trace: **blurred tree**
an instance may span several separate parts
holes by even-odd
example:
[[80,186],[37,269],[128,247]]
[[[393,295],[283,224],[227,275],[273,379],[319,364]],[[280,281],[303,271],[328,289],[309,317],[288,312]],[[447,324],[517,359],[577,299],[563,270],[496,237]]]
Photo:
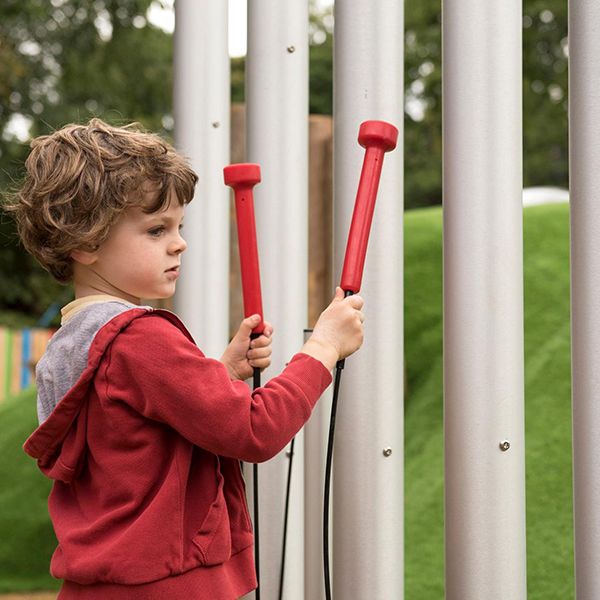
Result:
[[442,147],[441,140],[441,10],[440,0],[430,1],[407,3],[405,11],[405,117],[404,121],[405,175],[405,208],[437,204],[441,202],[442,171],[441,158]]
[[[172,63],[171,36],[148,21],[148,8],[169,4],[164,0],[2,0],[0,7],[0,189],[5,189],[20,176],[30,137],[48,132],[70,121],[84,121],[95,115],[116,124],[135,120],[169,138],[173,127],[171,111]],[[567,8],[563,0],[524,0],[523,35],[524,185],[567,185],[568,169],[567,144]],[[441,0],[425,0],[405,3],[405,202],[407,208],[441,203]],[[38,314],[63,290],[51,281],[15,243],[13,227],[4,216],[0,220],[0,306]],[[333,17],[331,8],[321,9],[311,0],[310,43],[310,112],[332,114],[332,79]],[[232,60],[232,100],[244,101],[244,58]]]
[[526,0],[523,22],[523,50],[524,70],[523,77],[524,97],[523,112],[524,134],[524,185],[555,185],[568,188],[568,105],[567,101],[568,67],[567,4],[556,0]]
[[[524,186],[546,185],[568,187],[567,120],[567,5],[561,0],[524,0],[523,35],[523,74]],[[409,208],[439,204],[442,198],[442,163],[441,0],[405,3],[405,206]],[[311,2],[310,45],[310,109],[312,113],[331,114],[333,102],[333,16],[331,8],[320,10]],[[243,59],[236,59],[232,80],[233,98],[243,101]]]
[[[333,59],[332,55],[333,45],[333,16],[331,8],[319,9],[313,0],[311,0],[310,7],[309,38],[309,86],[310,90],[309,103],[309,110],[311,114],[332,114],[333,100],[333,83],[332,79]],[[245,70],[245,57],[236,57],[231,60],[231,92],[232,102],[244,102]]]
[[[3,0],[0,6],[0,189],[5,190],[21,177],[29,138],[49,132],[69,122],[83,122],[96,115],[115,125],[136,121],[168,138],[173,127],[171,111],[172,63],[171,36],[148,22],[147,12],[153,0]],[[2,215],[0,223],[0,305],[3,310],[24,312],[40,316],[52,301],[64,294],[64,289],[50,278],[17,243],[12,222]]]
[[333,12],[331,8],[320,9],[312,3],[311,8],[309,27],[309,110],[310,114],[332,114],[333,110]]
[[[568,186],[567,96],[567,5],[562,0],[524,0],[523,35],[523,74],[524,186],[547,185]],[[406,207],[412,207],[441,203],[441,191],[441,11],[440,0],[406,3],[405,86],[405,182]]]

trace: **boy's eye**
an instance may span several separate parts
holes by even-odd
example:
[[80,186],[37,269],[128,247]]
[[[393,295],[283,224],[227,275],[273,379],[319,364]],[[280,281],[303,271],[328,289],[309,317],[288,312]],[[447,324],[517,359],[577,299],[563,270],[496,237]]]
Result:
[[151,229],[151,230],[148,231],[149,234],[153,236],[157,236],[161,234],[164,230],[164,227],[162,226]]

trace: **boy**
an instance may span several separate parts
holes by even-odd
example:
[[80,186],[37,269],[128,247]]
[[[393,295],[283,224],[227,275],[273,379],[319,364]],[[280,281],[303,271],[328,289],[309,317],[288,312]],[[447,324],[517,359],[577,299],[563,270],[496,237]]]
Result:
[[255,588],[253,537],[238,460],[261,462],[277,454],[309,418],[313,406],[331,380],[330,372],[338,361],[358,349],[362,343],[362,298],[355,296],[344,299],[340,288],[314,327],[314,333],[281,374],[253,393],[243,382],[256,367],[263,369],[270,364],[272,327],[267,324],[263,335],[250,343],[250,332],[260,321],[258,314],[244,320],[219,361],[205,357],[179,319],[171,312],[140,305],[142,298],[169,298],[174,292],[186,243],[180,233],[185,205],[191,201],[197,177],[185,162],[164,140],[130,126],[117,129],[95,118],[86,126],[71,125],[33,141],[23,188],[5,208],[14,214],[24,247],[60,282],[74,284],[76,300],[62,309],[62,323],[36,368],[39,426],[23,447],[54,482],[48,506],[59,544],[51,560],[51,574],[64,580],[59,599],[234,600]]

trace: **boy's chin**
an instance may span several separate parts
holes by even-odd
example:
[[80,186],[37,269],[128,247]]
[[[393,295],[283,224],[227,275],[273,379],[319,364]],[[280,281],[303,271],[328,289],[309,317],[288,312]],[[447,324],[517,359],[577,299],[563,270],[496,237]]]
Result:
[[158,302],[164,300],[168,300],[174,297],[174,292],[157,294],[141,298],[141,304],[154,302]]

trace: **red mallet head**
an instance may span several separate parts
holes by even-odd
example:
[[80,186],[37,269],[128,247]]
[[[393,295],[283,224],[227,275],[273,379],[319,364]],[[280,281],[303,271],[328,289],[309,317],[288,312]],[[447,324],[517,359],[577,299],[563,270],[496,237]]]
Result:
[[366,149],[347,243],[344,263],[340,285],[343,290],[357,293],[360,289],[369,236],[381,172],[384,154],[396,147],[398,132],[396,127],[384,121],[365,121],[360,125],[358,141]]
[[261,181],[260,165],[251,163],[242,163],[226,166],[223,171],[225,184],[233,188],[235,197],[236,215],[240,261],[245,317],[258,313],[261,317],[261,323],[253,329],[253,334],[261,334],[264,330],[260,277],[253,198],[253,187]]
[[375,147],[381,148],[384,152],[388,152],[396,148],[398,133],[398,129],[391,124],[383,121],[365,121],[360,125],[358,137],[359,144],[364,148]]
[[261,181],[260,165],[252,163],[239,163],[224,167],[223,171],[225,184],[235,189],[241,187],[252,190],[253,186]]

